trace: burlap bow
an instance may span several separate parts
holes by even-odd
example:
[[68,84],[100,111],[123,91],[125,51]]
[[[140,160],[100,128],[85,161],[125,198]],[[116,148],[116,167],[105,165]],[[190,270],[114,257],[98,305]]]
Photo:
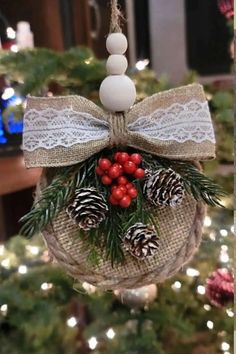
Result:
[[190,160],[202,160],[215,158],[215,146],[214,133],[208,107],[202,85],[194,84],[156,94],[133,106],[129,112],[112,114],[104,111],[92,102],[80,96],[50,97],[29,97],[24,121],[23,148],[27,167],[45,167],[68,166],[81,162],[105,148],[115,146],[128,146],[157,155],[173,159]]

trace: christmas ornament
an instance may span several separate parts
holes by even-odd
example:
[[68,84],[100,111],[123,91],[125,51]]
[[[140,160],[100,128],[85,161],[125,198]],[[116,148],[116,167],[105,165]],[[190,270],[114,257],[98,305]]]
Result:
[[80,96],[52,97],[28,97],[24,121],[23,148],[27,167],[44,167],[44,172],[37,190],[38,197],[34,207],[22,220],[23,225],[21,233],[29,237],[41,231],[53,257],[76,279],[106,289],[136,288],[147,284],[161,282],[173,275],[192,258],[201,241],[201,228],[205,214],[205,204],[220,205],[222,190],[200,171],[199,161],[215,158],[215,139],[208,106],[202,86],[198,84],[177,88],[151,96],[133,106],[136,94],[134,84],[123,72],[126,66],[126,61],[123,56],[127,48],[127,41],[121,30],[119,23],[119,12],[116,0],[112,0],[111,28],[106,45],[111,56],[107,64],[108,77],[101,84],[100,97],[105,109],[100,108],[92,102]]
[[80,228],[86,231],[93,228],[97,228],[101,222],[105,219],[106,211],[107,213],[108,208],[102,195],[99,194],[95,189],[91,188],[81,188],[75,192],[75,197],[72,203],[68,206],[67,210],[68,216],[72,219],[77,223]]
[[157,290],[157,286],[154,284],[150,285],[135,289],[129,289],[115,290],[114,293],[120,300],[122,303],[134,309],[138,309],[143,308],[148,305],[154,302],[157,296],[158,291]]
[[207,279],[206,288],[206,295],[209,300],[214,306],[218,307],[222,307],[233,301],[234,297],[234,281],[232,273],[227,269],[218,269],[210,275],[211,276]]
[[181,204],[184,196],[184,189],[183,182],[181,176],[171,169],[161,169],[157,171],[152,175],[147,178],[144,184],[143,191],[149,202],[156,206],[165,207],[165,206],[176,207]]
[[127,251],[128,251],[135,257],[139,259],[143,259],[154,256],[157,252],[159,247],[159,240],[157,235],[153,227],[148,226],[141,223],[137,223],[128,229],[127,233],[124,238],[124,245]]

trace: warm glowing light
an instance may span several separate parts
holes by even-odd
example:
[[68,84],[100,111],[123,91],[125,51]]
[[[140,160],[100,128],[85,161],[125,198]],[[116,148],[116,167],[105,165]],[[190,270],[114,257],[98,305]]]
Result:
[[10,49],[11,51],[16,53],[17,51],[18,53],[18,46],[16,44],[12,44],[14,45],[11,45]]
[[96,337],[91,337],[88,341],[89,348],[92,350],[94,350],[97,346],[98,343]]
[[7,258],[1,261],[1,263],[2,267],[7,268],[11,267],[10,266],[10,260],[11,259]]
[[213,322],[209,320],[208,322],[207,320],[207,324],[206,324],[209,329],[212,330],[214,327],[214,323]]
[[115,337],[115,333],[113,329],[111,328],[106,332],[106,336],[110,339],[113,339]]
[[76,318],[72,316],[73,317],[70,317],[67,321],[67,325],[72,328],[76,326],[77,324],[78,323]]
[[200,275],[200,273],[197,269],[191,268],[187,268],[186,273],[189,277],[196,277]]
[[229,256],[227,252],[221,252],[220,257],[220,261],[223,263],[228,263],[229,261]]
[[199,285],[197,288],[197,292],[201,295],[204,295],[205,293],[205,287],[203,285]]
[[228,251],[228,246],[226,245],[222,245],[221,248],[222,251]]
[[41,284],[41,289],[45,291],[50,289],[54,286],[53,285],[52,283],[47,283],[45,282]]
[[231,228],[231,232],[234,233],[234,225],[232,225]]
[[33,246],[27,245],[26,248],[32,255],[38,255],[39,253],[39,247],[35,246]]
[[229,343],[226,342],[222,342],[221,346],[221,350],[223,351],[227,351],[231,348],[230,347]]
[[15,30],[11,27],[7,27],[6,32],[8,38],[11,39],[15,39],[16,38],[16,34]]
[[229,317],[234,317],[234,311],[233,313],[232,309],[227,309],[226,312]]
[[178,281],[176,281],[176,282],[171,285],[173,286],[171,286],[173,290],[178,291],[180,288],[181,290],[182,284]]
[[206,311],[210,311],[211,310],[211,306],[209,304],[205,304],[204,307],[204,308]]
[[208,216],[206,216],[204,220],[204,226],[208,227],[211,226],[212,222],[211,218]]
[[143,59],[145,60],[141,60],[137,62],[135,66],[136,66],[137,70],[142,71],[140,70],[144,70],[148,65],[150,61],[148,60],[150,59]]
[[88,294],[91,294],[95,292],[96,291],[96,287],[86,282],[85,281],[82,285],[82,286]]
[[18,272],[21,274],[26,274],[28,271],[28,269],[26,265],[20,265],[18,268]]
[[3,313],[1,314],[5,316],[7,313],[8,309],[8,305],[6,304],[4,304],[0,306],[0,312]]
[[2,98],[3,100],[7,100],[11,98],[15,93],[14,89],[11,87],[7,87],[6,89],[5,87],[4,93],[3,91]]
[[221,236],[224,237],[228,236],[228,231],[225,229],[221,229],[220,232]]

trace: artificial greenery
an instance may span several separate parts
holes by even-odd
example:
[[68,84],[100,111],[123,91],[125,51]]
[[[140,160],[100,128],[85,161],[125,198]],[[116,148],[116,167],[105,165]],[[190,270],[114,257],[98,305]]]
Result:
[[[104,199],[108,201],[108,188],[101,183],[95,171],[98,161],[101,156],[110,156],[114,153],[114,149],[110,150],[105,150],[93,156],[83,163],[70,167],[59,169],[47,187],[43,189],[32,210],[21,219],[24,224],[21,230],[21,234],[25,235],[29,238],[45,229],[62,210],[66,208],[79,188],[92,187],[96,187],[97,191],[103,195]],[[132,204],[127,210],[116,206],[109,205],[109,210],[105,220],[100,224],[98,228],[85,231],[78,229],[78,235],[84,242],[85,247],[90,249],[88,260],[95,264],[98,263],[99,259],[104,257],[104,249],[106,258],[111,260],[112,266],[117,263],[122,263],[124,260],[124,254],[122,244],[122,240],[129,228],[138,222],[154,226],[159,236],[159,230],[152,213],[153,208],[145,209],[145,199],[142,191],[143,187],[142,182],[135,180],[134,182],[138,190],[138,195],[137,199],[133,200]],[[140,152],[143,158],[143,167],[154,172],[161,168],[171,168],[176,172],[180,174],[183,180],[186,192],[190,194],[198,201],[202,201],[211,206],[220,206],[220,198],[225,195],[222,189],[209,178],[199,171],[192,163],[188,162],[167,159]],[[130,153],[132,149],[128,149]]]

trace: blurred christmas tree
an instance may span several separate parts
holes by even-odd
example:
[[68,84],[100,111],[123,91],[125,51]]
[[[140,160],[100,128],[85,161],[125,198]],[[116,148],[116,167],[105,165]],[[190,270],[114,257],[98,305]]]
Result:
[[[232,354],[233,311],[232,303],[228,302],[220,307],[215,307],[206,295],[206,280],[210,274],[218,268],[232,269],[233,236],[232,221],[233,207],[231,197],[233,186],[233,133],[233,90],[219,90],[215,85],[205,87],[211,109],[217,135],[218,160],[206,164],[207,172],[230,194],[222,201],[226,209],[210,209],[205,221],[205,234],[200,251],[190,265],[186,266],[176,277],[158,287],[158,294],[155,300],[155,287],[124,294],[104,293],[86,283],[77,285],[58,268],[50,263],[50,259],[39,236],[29,242],[18,236],[13,238],[5,245],[0,246],[0,332],[1,354],[84,354],[92,352],[96,354],[214,354],[219,353]],[[104,63],[96,59],[88,48],[75,48],[63,53],[57,53],[44,49],[38,49],[16,53],[2,52],[0,56],[0,73],[8,76],[11,81],[17,83],[20,94],[80,94],[98,102],[98,87],[105,75]],[[172,86],[165,77],[156,78],[152,70],[130,71],[136,84],[139,99]],[[229,289],[223,289],[216,283],[214,295],[224,296]],[[183,82],[184,84],[196,81],[197,77],[191,73]]]

